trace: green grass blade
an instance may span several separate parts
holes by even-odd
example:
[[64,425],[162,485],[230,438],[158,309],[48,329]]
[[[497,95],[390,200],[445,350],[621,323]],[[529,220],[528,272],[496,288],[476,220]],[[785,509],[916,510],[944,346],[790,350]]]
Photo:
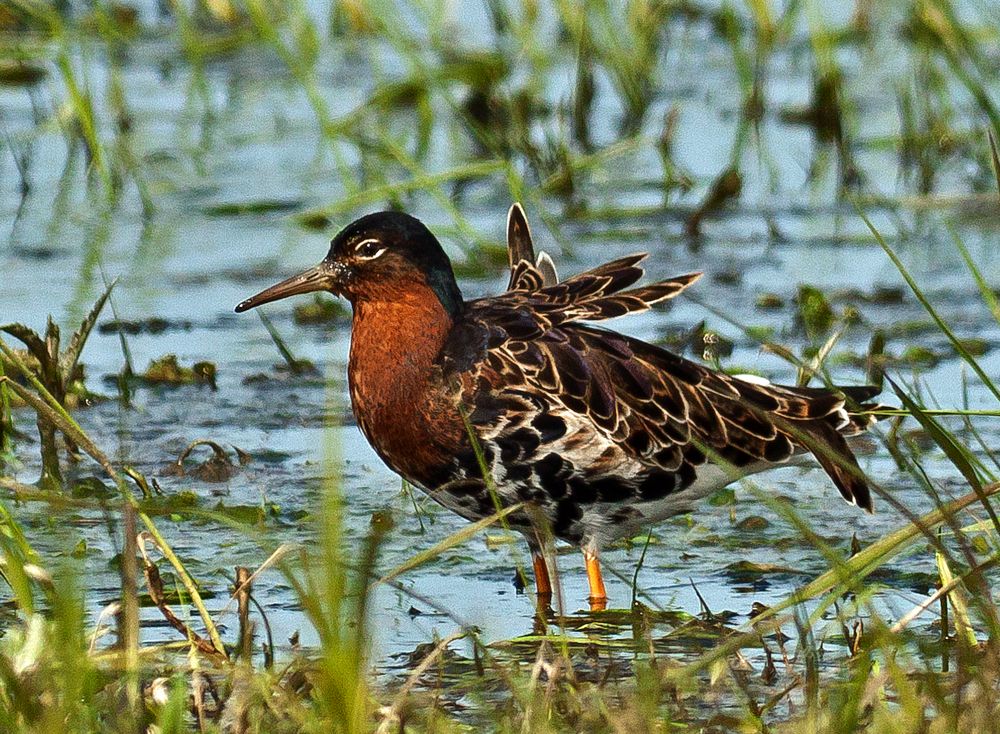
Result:
[[887,376],[887,380],[902,403],[910,412],[963,476],[978,496],[991,519],[998,534],[1000,534],[1000,521],[997,517],[983,490],[983,485],[978,473],[973,465],[975,458],[968,450],[964,448],[930,416],[926,415],[917,403],[901,389],[897,383]]
[[[0,378],[0,383],[8,387],[54,425],[102,466],[115,483],[124,499],[138,508],[138,501],[129,489],[124,479],[109,459],[37,379],[13,350],[0,339],[0,351],[22,372],[38,393],[34,394],[8,377]],[[191,598],[205,626],[213,645],[225,656],[225,648],[217,627],[207,609],[194,581],[179,558],[153,522],[149,515],[143,512],[136,513],[159,546],[162,554],[170,562]]]
[[474,523],[470,524],[431,547],[417,554],[396,567],[380,578],[375,584],[383,584],[429,561],[450,549],[459,545],[469,540],[481,530],[497,522],[501,521],[512,513],[523,509],[523,503],[517,503]]
[[906,409],[919,423],[946,455],[974,489],[981,489],[983,483],[974,468],[967,452],[930,416],[903,390],[899,384],[887,376],[887,380]]
[[971,255],[959,237],[953,226],[949,223],[948,228],[956,247],[960,253],[975,281],[984,301],[996,320],[1000,324],[1000,301],[978,267],[972,259]]
[[[722,660],[744,646],[759,644],[760,635],[765,628],[777,629],[782,622],[781,614],[808,600],[820,599],[811,617],[821,614],[846,593],[855,588],[878,569],[910,548],[934,528],[981,499],[979,494],[972,492],[943,505],[864,548],[841,565],[822,574],[780,602],[763,611],[753,619],[753,631],[736,635],[686,666],[682,666],[665,673],[665,680],[685,680],[701,671],[708,670],[717,660]],[[983,494],[988,497],[1000,492],[1000,482],[983,487]]]
[[[106,285],[105,290],[97,300],[82,322],[79,328],[73,333],[69,345],[60,357],[60,366],[64,379],[67,383],[71,380],[89,336],[104,306],[117,282],[115,280]],[[64,388],[68,387],[68,383]]]
[[866,215],[858,208],[859,215],[862,219],[877,242],[893,263],[917,299],[951,343],[954,349],[971,368],[995,397],[1000,401],[1000,390],[953,332],[946,322],[942,319],[900,259],[884,239]]
[[952,587],[947,594],[955,613],[955,628],[956,634],[971,650],[977,646],[977,641],[963,590],[961,581],[957,581],[943,553],[937,552],[935,556],[942,588]]
[[988,133],[988,137],[991,151],[991,158],[998,189],[998,195],[1000,195],[1000,154],[998,154],[997,143],[994,133],[991,129]]
[[283,359],[294,375],[300,367],[300,362],[290,350],[282,337],[266,314],[263,309],[258,309],[257,314]]

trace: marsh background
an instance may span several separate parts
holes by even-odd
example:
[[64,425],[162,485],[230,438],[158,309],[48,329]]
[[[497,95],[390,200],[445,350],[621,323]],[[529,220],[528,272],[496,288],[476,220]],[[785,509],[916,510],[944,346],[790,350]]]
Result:
[[[862,547],[876,545],[917,515],[995,478],[1000,330],[997,184],[987,132],[1000,130],[1000,5],[985,0],[865,2],[352,2],[44,3],[16,0],[0,6],[0,319],[42,331],[50,314],[68,337],[111,281],[117,283],[84,349],[73,417],[111,459],[157,482],[142,506],[200,588],[226,642],[235,642],[234,566],[258,567],[279,547],[286,555],[253,581],[257,630],[251,672],[207,657],[198,664],[139,583],[141,664],[117,654],[114,620],[101,611],[121,597],[122,490],[90,459],[66,463],[59,487],[29,492],[41,469],[35,415],[14,399],[2,457],[5,580],[0,589],[6,661],[0,681],[3,721],[19,730],[92,726],[262,729],[390,726],[410,704],[376,714],[424,660],[408,694],[432,702],[409,719],[431,731],[469,725],[554,730],[666,725],[730,728],[878,726],[880,710],[902,731],[958,710],[955,633],[972,647],[988,639],[994,615],[989,594],[971,594],[983,607],[942,619],[939,604],[900,634],[852,640],[859,620],[869,632],[893,623],[949,578],[992,563],[998,537],[982,507],[953,524],[951,546],[880,554],[876,571],[833,607],[812,593],[781,637],[744,648],[742,661],[713,669],[705,658],[761,604],[773,606]],[[498,291],[505,284],[504,215],[512,200],[523,202],[539,246],[569,275],[631,251],[648,251],[647,272],[658,277],[701,269],[708,276],[675,305],[612,325],[712,365],[794,383],[814,358],[818,381],[858,385],[887,372],[920,407],[969,413],[928,422],[888,418],[861,450],[861,465],[888,497],[871,517],[846,506],[820,469],[782,468],[722,492],[694,515],[674,519],[606,554],[614,612],[584,615],[586,580],[575,552],[559,558],[567,619],[540,632],[530,588],[520,594],[513,580],[527,553],[497,525],[465,538],[466,524],[402,485],[365,443],[351,420],[345,379],[350,313],[331,302],[283,302],[265,309],[270,325],[231,310],[243,297],[322,258],[335,231],[361,213],[394,206],[420,217],[447,247],[467,298]],[[867,700],[859,682],[899,654],[901,670],[937,680],[939,697],[908,704],[897,679]],[[114,686],[146,687],[157,676],[173,683],[169,706],[117,701]],[[358,620],[360,550],[376,544],[371,579],[400,570],[393,584],[375,585]],[[200,627],[183,587],[160,561],[174,608]],[[199,467],[213,452],[199,445],[178,471],[176,458],[198,438],[216,441],[229,462]],[[855,683],[859,714],[845,719],[828,697]],[[10,567],[23,555],[57,582],[20,581]],[[312,599],[299,582],[314,576],[338,580]],[[265,669],[263,615],[268,620],[277,668]],[[207,678],[220,690],[219,702],[196,705]],[[438,639],[463,630],[473,632],[425,658]],[[983,673],[993,653],[988,645],[965,667]],[[354,683],[326,686],[339,664]],[[292,687],[290,668],[310,683]]]

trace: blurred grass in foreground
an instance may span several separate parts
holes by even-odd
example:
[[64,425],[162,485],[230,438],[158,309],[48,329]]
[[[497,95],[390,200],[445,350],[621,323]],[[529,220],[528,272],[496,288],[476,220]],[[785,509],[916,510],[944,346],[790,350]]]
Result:
[[[739,731],[914,732],[931,730],[992,731],[997,705],[999,608],[991,592],[991,574],[1000,556],[1000,526],[992,503],[1000,483],[982,453],[944,423],[943,411],[928,409],[914,390],[889,377],[901,405],[884,436],[887,450],[936,509],[919,517],[871,478],[880,500],[905,520],[898,530],[864,548],[835,548],[791,506],[743,482],[828,560],[831,570],[801,586],[781,604],[759,609],[749,623],[734,629],[706,608],[700,618],[673,614],[634,603],[632,609],[541,619],[536,635],[483,646],[475,630],[456,619],[454,634],[413,653],[409,677],[391,685],[368,674],[369,601],[374,582],[387,583],[470,538],[504,514],[467,528],[388,573],[378,571],[378,549],[392,525],[377,515],[359,547],[347,547],[338,481],[326,483],[314,547],[262,547],[271,556],[264,566],[280,569],[319,640],[317,649],[297,649],[276,659],[273,640],[256,653],[236,655],[245,632],[227,641],[189,574],[155,526],[165,498],[135,498],[124,477],[143,483],[126,467],[116,467],[10,348],[0,342],[7,360],[29,377],[24,385],[3,376],[0,382],[105,469],[119,490],[120,501],[95,501],[119,518],[122,580],[120,598],[92,627],[86,623],[86,603],[71,559],[39,555],[9,508],[9,501],[65,503],[65,496],[0,478],[8,498],[0,506],[0,572],[11,599],[4,608],[6,633],[0,644],[0,725],[14,732],[80,731],[451,731],[485,727],[502,731],[654,731],[665,725]],[[890,625],[875,599],[883,585],[879,569],[905,555],[927,553],[934,555],[940,589]],[[921,466],[923,453],[899,437],[903,413],[913,417],[954,467],[954,479],[969,491],[946,501]],[[136,556],[141,551],[147,590],[180,636],[176,644],[140,645],[136,631],[138,599]],[[987,390],[996,395],[997,387],[952,332],[873,226],[872,231],[911,289]],[[180,613],[175,611],[156,567],[160,555],[173,567]],[[923,612],[938,615],[938,637],[911,630],[912,621]],[[626,673],[594,677],[594,662],[603,659],[629,665]],[[585,633],[599,628],[632,630],[632,642]],[[655,640],[648,632],[652,620],[674,626],[667,638]],[[763,651],[767,663],[759,672],[749,665],[743,651]],[[448,648],[461,638],[474,653],[467,659]],[[984,411],[951,411],[968,422]],[[809,373],[823,370],[821,358]]]
[[[918,517],[884,491],[880,499],[905,519],[898,530],[854,552],[831,546],[794,508],[757,493],[828,561],[830,569],[738,629],[706,610],[699,618],[636,605],[604,614],[540,620],[538,634],[485,646],[473,628],[456,619],[454,634],[414,651],[406,677],[388,682],[370,675],[368,608],[373,582],[386,583],[470,538],[487,524],[472,526],[388,573],[377,564],[380,542],[393,529],[376,518],[362,543],[348,548],[337,480],[325,484],[315,547],[263,547],[270,567],[281,570],[320,645],[276,656],[274,643],[237,656],[241,636],[221,627],[193,579],[156,527],[172,499],[135,495],[129,483],[145,479],[110,460],[39,380],[10,381],[14,355],[0,378],[0,462],[16,439],[9,403],[15,395],[102,466],[117,493],[112,499],[83,499],[0,478],[0,625],[0,732],[319,732],[582,731],[993,732],[998,713],[1000,611],[991,591],[1000,543],[993,497],[998,492],[996,450],[974,439],[983,411],[954,411],[950,418],[921,398],[921,386],[891,375],[902,408],[949,460],[962,497],[948,501],[920,465],[924,454],[899,428],[901,416],[886,421],[885,448],[936,510]],[[516,198],[554,196],[571,216],[587,213],[589,174],[606,172],[608,163],[642,148],[657,150],[665,202],[689,189],[693,182],[671,159],[671,116],[649,120],[650,100],[660,82],[664,18],[684,16],[716,28],[731,50],[741,102],[740,127],[727,168],[702,188],[732,193],[706,198],[699,217],[739,194],[739,165],[769,104],[763,93],[774,54],[796,50],[793,28],[805,22],[814,75],[809,107],[783,112],[833,146],[840,192],[863,191],[858,146],[893,146],[919,194],[930,196],[944,168],[987,160],[977,127],[958,117],[955,88],[964,89],[978,115],[998,125],[986,44],[998,40],[988,13],[976,27],[964,27],[952,3],[917,0],[890,5],[905,17],[915,78],[894,91],[904,126],[898,139],[858,141],[851,81],[837,52],[865,42],[879,8],[863,0],[846,27],[828,28],[814,3],[790,3],[781,13],[764,1],[710,8],[687,2],[592,3],[585,12],[561,1],[550,8],[565,48],[575,49],[571,99],[555,106],[544,92],[544,75],[515,77],[511,70],[522,55],[542,72],[553,67],[548,38],[537,31],[541,4],[486,2],[498,49],[473,53],[455,46],[437,4],[335,2],[324,29],[303,3],[169,3],[163,25],[147,29],[125,5],[97,3],[84,9],[17,0],[0,7],[5,80],[33,85],[50,76],[60,102],[33,132],[6,138],[26,193],[33,135],[59,131],[71,160],[82,155],[88,194],[115,208],[134,190],[147,217],[157,204],[149,188],[157,164],[138,155],[122,64],[127,52],[160,33],[182,56],[191,73],[189,105],[212,117],[206,67],[248,48],[273,50],[309,104],[344,191],[328,203],[294,213],[303,226],[320,228],[362,206],[406,206],[417,193],[430,195],[467,243],[484,239],[463,217],[456,199],[468,183],[498,179]],[[118,597],[91,625],[79,567],[71,554],[40,554],[16,515],[18,502],[45,502],[56,518],[62,506],[87,506],[113,517],[122,576]],[[390,75],[368,65],[376,81],[370,97],[343,115],[333,112],[319,82],[324,41],[386,49],[406,72]],[[940,588],[889,625],[875,599],[886,583],[878,571],[905,554],[933,556]],[[873,234],[944,337],[990,395],[1000,395],[996,385],[872,227]],[[460,121],[475,152],[444,168],[430,158],[430,134],[442,105]],[[142,580],[162,611],[175,614],[176,644],[141,645],[137,629]],[[605,77],[622,110],[613,141],[594,134],[593,89]],[[958,247],[991,313],[998,315],[996,296],[957,237]],[[798,364],[804,380],[822,374],[825,348]],[[937,615],[936,636],[912,628],[920,613]],[[379,124],[390,111],[412,121],[403,133]],[[99,55],[109,74],[99,86],[88,63]],[[762,652],[766,664],[754,670],[740,651]],[[672,625],[664,639],[649,633],[653,621]],[[601,628],[631,631],[631,640],[602,636]],[[66,187],[77,184],[67,164]],[[164,582],[157,563],[172,570]]]

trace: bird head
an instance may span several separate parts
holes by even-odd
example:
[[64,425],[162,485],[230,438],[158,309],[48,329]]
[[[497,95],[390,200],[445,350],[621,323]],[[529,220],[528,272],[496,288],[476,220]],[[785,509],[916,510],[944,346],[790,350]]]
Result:
[[264,290],[238,304],[234,310],[242,312],[269,302],[295,295],[318,291],[326,291],[347,298],[352,304],[393,301],[421,289],[429,289],[450,315],[458,314],[463,302],[451,265],[439,242],[421,221],[405,213],[386,211],[367,215],[351,223],[334,237],[327,255],[319,264]]

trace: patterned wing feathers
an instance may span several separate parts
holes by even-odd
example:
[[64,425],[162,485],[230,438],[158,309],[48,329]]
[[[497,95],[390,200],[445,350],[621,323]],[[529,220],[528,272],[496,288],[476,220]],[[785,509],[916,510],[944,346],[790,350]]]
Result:
[[[704,368],[650,345],[591,327],[575,325],[562,329],[573,334],[569,341],[548,352],[558,387],[570,385],[573,395],[565,407],[588,416],[595,426],[607,431],[628,454],[648,465],[675,472],[684,466],[695,467],[714,457],[741,469],[782,463],[805,450],[813,453],[847,500],[871,511],[871,493],[843,436],[844,428],[849,428],[844,393],[820,388],[796,388],[753,384]],[[864,400],[873,394],[868,387],[851,392]]]
[[507,243],[510,274],[507,291],[534,291],[544,286],[553,285],[559,281],[554,262],[545,252],[539,252],[536,259],[532,237],[524,210],[518,202],[511,206],[508,214],[507,229]]
[[[676,473],[675,491],[694,481],[696,466],[718,460],[749,472],[790,459],[795,453],[812,452],[846,499],[870,511],[871,493],[843,436],[859,432],[868,419],[847,408],[872,397],[878,391],[865,387],[840,391],[770,385],[719,373],[637,339],[576,322],[601,320],[641,311],[677,295],[701,276],[696,272],[649,285],[632,287],[642,277],[641,254],[627,256],[554,284],[544,285],[532,261],[533,252],[526,224],[520,225],[512,208],[513,229],[508,231],[512,268],[511,289],[500,296],[469,302],[465,320],[479,324],[486,353],[479,352],[478,364],[493,374],[489,390],[472,390],[476,394],[523,385],[527,393],[537,392],[545,400],[534,415],[541,418],[553,410],[546,435],[567,431],[566,420],[577,426],[562,439],[564,450],[586,453],[592,445],[597,453],[588,459],[591,468],[630,458],[634,470]],[[541,428],[519,428],[541,437]],[[466,349],[457,343],[445,350]]]

